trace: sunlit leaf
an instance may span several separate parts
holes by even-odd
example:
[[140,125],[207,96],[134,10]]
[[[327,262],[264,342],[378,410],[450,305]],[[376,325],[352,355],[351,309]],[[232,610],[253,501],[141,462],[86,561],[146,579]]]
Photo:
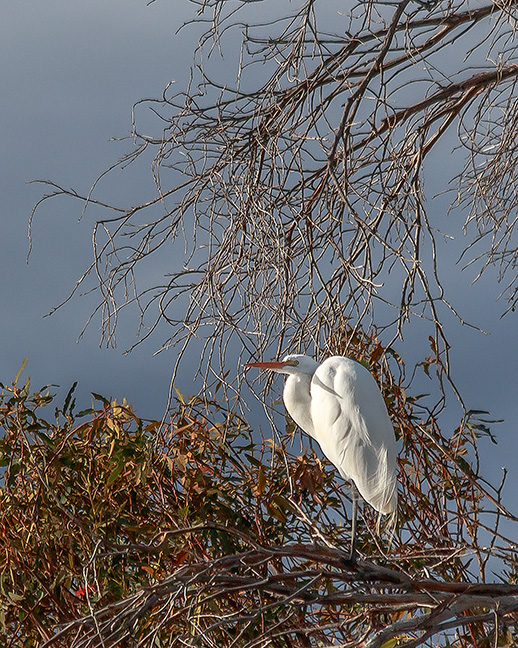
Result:
[[122,472],[124,468],[124,460],[120,459],[113,470],[109,473],[109,475],[107,479],[107,484],[111,484],[115,481],[116,481]]

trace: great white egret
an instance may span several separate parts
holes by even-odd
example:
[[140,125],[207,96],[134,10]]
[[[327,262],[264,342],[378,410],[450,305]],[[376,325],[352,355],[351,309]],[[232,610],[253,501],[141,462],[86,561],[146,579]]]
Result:
[[397,503],[396,468],[396,444],[394,432],[382,394],[373,376],[363,365],[347,357],[337,356],[328,358],[321,364],[308,356],[293,354],[276,361],[246,363],[245,367],[254,367],[271,370],[288,375],[284,386],[283,399],[289,414],[298,426],[317,441],[322,451],[347,481],[352,482],[353,500],[352,529],[350,559],[354,561],[357,505],[356,488],[364,500],[380,513],[395,515]]

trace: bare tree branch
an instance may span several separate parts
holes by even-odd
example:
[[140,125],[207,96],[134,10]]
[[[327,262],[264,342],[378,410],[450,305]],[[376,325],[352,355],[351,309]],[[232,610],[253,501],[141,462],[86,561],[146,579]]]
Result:
[[[452,135],[455,124],[466,166],[458,172],[457,209],[470,210],[465,225],[474,237],[467,250],[479,249],[472,260],[481,270],[498,263],[502,281],[507,276],[509,307],[513,309],[518,288],[512,270],[515,264],[515,87],[518,71],[514,33],[516,2],[486,2],[474,7],[465,0],[437,2],[360,3],[330,19],[323,3],[307,0],[292,14],[283,16],[280,4],[271,20],[254,23],[252,16],[261,3],[230,3],[219,0],[200,3],[197,20],[209,27],[197,51],[189,88],[175,95],[168,86],[161,99],[141,101],[134,105],[134,149],[118,163],[122,168],[154,150],[152,168],[158,194],[135,207],[122,207],[95,200],[93,189],[85,197],[53,185],[53,195],[62,194],[115,211],[117,215],[98,221],[93,231],[94,261],[79,280],[72,294],[92,277],[99,290],[104,342],[114,344],[119,313],[132,305],[140,315],[140,340],[171,327],[163,348],[174,346],[179,350],[178,366],[193,342],[201,349],[200,370],[207,382],[212,374],[222,378],[229,350],[235,355],[276,355],[289,347],[334,353],[329,341],[337,321],[397,336],[413,316],[429,320],[441,371],[449,373],[447,336],[443,326],[444,308],[453,311],[438,267],[437,235],[442,221],[426,203],[423,183],[430,165],[440,164],[446,134]],[[233,47],[236,29],[243,33],[235,84],[220,66],[220,54]],[[140,133],[138,111],[148,107],[163,130],[154,135]],[[139,271],[151,260],[162,267],[163,280],[152,281]]]
[[[181,617],[187,625],[192,621],[194,628],[190,645],[203,646],[212,645],[209,638],[214,631],[250,622],[254,625],[271,610],[276,610],[279,620],[277,627],[267,629],[260,641],[240,641],[239,646],[275,645],[275,640],[293,641],[301,634],[329,645],[350,645],[361,636],[365,646],[379,648],[392,638],[398,638],[404,646],[422,646],[431,635],[478,622],[493,625],[496,619],[511,619],[518,610],[518,587],[510,585],[485,585],[465,583],[446,583],[429,579],[409,578],[398,572],[362,561],[353,567],[344,566],[346,554],[336,549],[294,544],[290,545],[262,547],[207,562],[184,565],[158,584],[145,588],[126,599],[97,610],[89,616],[72,621],[43,645],[51,646],[65,637],[74,637],[69,645],[75,648],[106,648],[131,637],[138,624],[155,610],[168,615],[167,624]],[[308,624],[298,630],[287,620],[300,609],[307,620],[311,619],[313,609],[328,606],[343,610],[341,614],[352,608],[362,609],[362,622],[350,636],[341,635],[341,623],[325,626]],[[187,638],[172,637],[171,646],[182,645]],[[381,629],[376,628],[380,618],[386,619]],[[146,637],[134,645],[148,645]],[[194,595],[198,605],[193,609],[191,599]],[[228,613],[220,611],[226,600]],[[195,530],[184,529],[185,534]],[[416,638],[407,641],[411,634]]]

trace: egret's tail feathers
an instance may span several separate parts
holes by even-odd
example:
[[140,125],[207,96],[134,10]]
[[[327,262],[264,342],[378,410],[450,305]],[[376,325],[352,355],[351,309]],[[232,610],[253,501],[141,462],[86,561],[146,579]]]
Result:
[[383,518],[383,514],[379,513],[377,520],[376,527],[376,532],[378,536],[381,536],[382,526],[384,531],[386,531],[388,536],[388,544],[390,548],[394,539],[397,523],[397,509],[389,513],[386,519]]
[[368,492],[364,494],[364,498],[379,512],[385,515],[391,515],[397,510],[397,483],[395,467],[390,459],[386,448],[381,448],[377,451],[372,471],[363,485]]

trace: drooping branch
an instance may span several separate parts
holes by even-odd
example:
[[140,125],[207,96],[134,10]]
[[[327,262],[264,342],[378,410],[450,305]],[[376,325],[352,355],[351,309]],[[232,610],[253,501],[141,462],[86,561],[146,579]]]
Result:
[[[358,3],[348,14],[330,17],[323,3],[307,1],[293,15],[272,17],[270,24],[246,20],[234,86],[215,61],[218,49],[225,52],[250,7],[245,2],[237,8],[226,2],[203,2],[198,20],[208,20],[208,32],[201,42],[188,89],[175,95],[168,86],[161,99],[136,103],[133,135],[137,145],[120,164],[135,163],[153,150],[152,171],[158,194],[131,208],[105,204],[117,214],[98,221],[94,229],[94,262],[78,282],[80,286],[91,277],[100,290],[104,341],[113,343],[120,311],[133,305],[139,313],[141,340],[159,331],[166,337],[162,348],[175,346],[181,358],[201,338],[200,370],[207,382],[211,373],[221,378],[229,349],[233,357],[282,353],[287,347],[329,353],[331,330],[341,322],[397,336],[414,316],[429,320],[437,357],[435,366],[448,373],[448,343],[443,324],[445,308],[456,314],[438,267],[440,221],[426,198],[423,182],[429,168],[439,167],[445,138],[457,125],[460,148],[451,161],[458,160],[459,186],[458,207],[472,207],[467,223],[479,244],[490,243],[478,256],[483,269],[499,260],[502,278],[514,268],[514,200],[504,198],[514,186],[513,167],[504,161],[513,155],[514,93],[518,70],[512,24],[517,2],[487,2],[473,10],[466,1],[420,3],[403,1],[392,7],[384,3]],[[140,133],[138,113],[149,106],[160,128],[155,136]],[[151,258],[163,271],[162,281],[139,271]],[[446,190],[450,179],[440,167],[435,176]],[[464,215],[451,222],[461,230]],[[86,195],[86,203],[97,204],[93,193]],[[515,282],[512,275],[509,284],[511,304]]]

